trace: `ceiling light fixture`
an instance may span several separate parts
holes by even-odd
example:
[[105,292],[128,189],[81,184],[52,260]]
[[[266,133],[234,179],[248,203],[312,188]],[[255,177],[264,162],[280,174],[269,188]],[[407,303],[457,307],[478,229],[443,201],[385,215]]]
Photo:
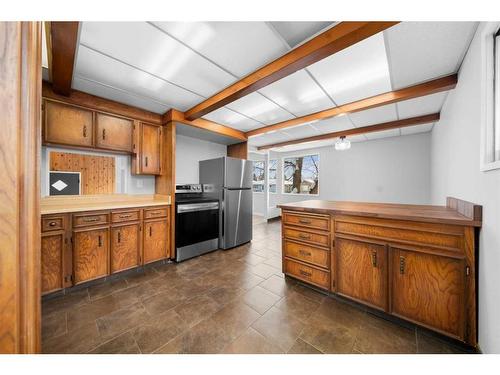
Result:
[[351,141],[347,140],[345,136],[341,136],[335,143],[335,150],[341,151],[350,149],[351,145]]

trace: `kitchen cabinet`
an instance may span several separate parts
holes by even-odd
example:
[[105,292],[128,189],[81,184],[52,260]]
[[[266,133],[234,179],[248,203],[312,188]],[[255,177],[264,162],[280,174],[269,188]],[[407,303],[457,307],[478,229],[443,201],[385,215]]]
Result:
[[143,252],[143,263],[146,264],[155,261],[167,258],[169,255],[170,242],[169,244],[169,223],[167,218],[162,219],[148,220],[144,222]]
[[42,294],[44,294],[62,289],[64,288],[64,266],[63,259],[65,244],[65,231],[61,230],[47,233],[43,233],[41,239],[41,282]]
[[109,274],[109,227],[86,227],[73,230],[73,243],[74,283],[75,285],[105,276]]
[[130,223],[111,227],[111,261],[110,263],[111,273],[114,273],[136,267],[141,264],[141,260],[140,251],[141,247],[140,240],[140,223]]
[[95,127],[96,131],[95,136],[95,145],[97,148],[120,151],[131,152],[133,151],[133,133],[134,121],[129,119],[115,116],[98,112],[96,112],[95,119]]
[[64,145],[75,146],[92,147],[94,143],[93,140],[93,112],[82,108],[52,101],[45,100],[43,106],[43,128],[44,142]]
[[384,245],[353,237],[343,237],[337,236],[335,243],[335,257],[336,293],[369,305],[375,308],[387,311],[388,306],[387,271],[387,247]]
[[133,157],[133,165],[132,172],[135,174],[142,174],[157,175],[161,174],[162,141],[162,127],[157,125],[156,125],[141,122],[136,125],[136,141],[138,144],[136,148],[137,153]]
[[403,249],[397,248],[391,248],[392,266],[392,313],[398,316],[426,326],[457,338],[464,337],[465,292],[466,266],[463,258],[431,254],[413,250],[409,248]]

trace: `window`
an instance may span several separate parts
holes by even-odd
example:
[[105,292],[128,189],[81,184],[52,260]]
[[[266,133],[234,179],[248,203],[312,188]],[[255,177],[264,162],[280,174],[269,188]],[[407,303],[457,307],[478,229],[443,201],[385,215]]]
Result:
[[493,109],[494,113],[494,161],[500,160],[500,28],[496,33],[494,37],[493,47],[494,49],[494,107]]
[[283,194],[304,194],[317,195],[319,192],[319,155],[308,155],[302,156],[284,158],[283,165]]
[[269,191],[271,193],[276,193],[277,191],[277,170],[278,160],[270,160],[269,163]]
[[263,161],[253,161],[253,183],[252,187],[254,192],[264,192],[265,169],[265,162]]

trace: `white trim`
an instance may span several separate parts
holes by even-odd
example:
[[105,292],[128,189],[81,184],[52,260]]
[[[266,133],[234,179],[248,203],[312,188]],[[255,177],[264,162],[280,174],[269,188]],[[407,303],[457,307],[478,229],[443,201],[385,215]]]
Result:
[[[291,196],[319,196],[320,194],[321,162],[320,157],[320,153],[300,153],[281,157],[281,180],[282,178],[281,185],[281,194]],[[286,158],[292,158],[305,157],[308,156],[318,156],[318,192],[315,194],[293,193],[286,193],[284,187],[285,187],[284,168],[284,163]]]

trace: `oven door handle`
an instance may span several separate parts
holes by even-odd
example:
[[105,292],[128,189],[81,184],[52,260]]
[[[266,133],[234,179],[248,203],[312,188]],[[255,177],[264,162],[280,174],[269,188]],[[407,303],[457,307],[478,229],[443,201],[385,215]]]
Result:
[[219,203],[217,202],[212,202],[208,203],[203,203],[183,204],[179,204],[177,207],[177,212],[180,213],[192,212],[201,211],[214,210],[218,210],[219,208]]

